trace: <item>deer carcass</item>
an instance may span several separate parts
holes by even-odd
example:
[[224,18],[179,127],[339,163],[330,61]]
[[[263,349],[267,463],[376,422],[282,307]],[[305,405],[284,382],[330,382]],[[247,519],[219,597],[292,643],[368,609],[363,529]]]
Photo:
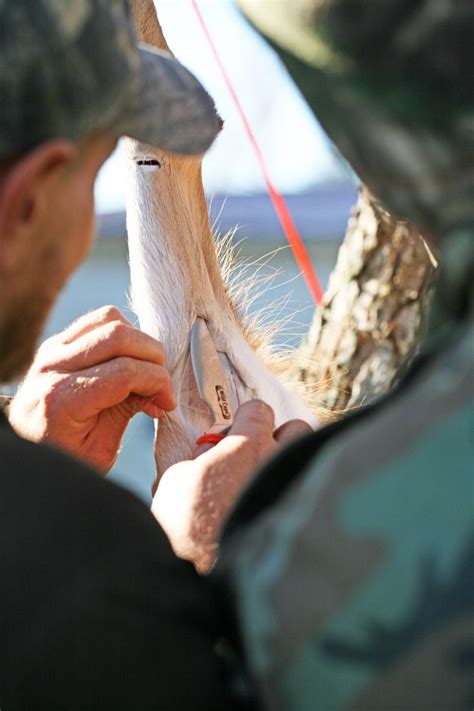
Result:
[[[208,210],[201,178],[201,157],[186,157],[173,154],[127,139],[127,152],[130,169],[127,203],[127,220],[131,277],[131,300],[142,329],[162,342],[165,347],[168,367],[171,373],[178,403],[177,409],[161,421],[157,430],[155,453],[158,475],[175,462],[193,457],[196,439],[210,426],[210,411],[198,394],[190,357],[190,333],[197,317],[205,319],[215,345],[228,372],[229,386],[233,407],[251,398],[261,398],[274,409],[277,426],[292,418],[302,419],[313,425],[318,421],[300,396],[286,388],[281,378],[272,373],[272,365],[260,357],[253,338],[244,330],[238,316],[238,309],[229,296],[222,276],[209,222]],[[152,0],[134,0],[133,6],[140,40],[161,49],[170,51],[161,30]]]

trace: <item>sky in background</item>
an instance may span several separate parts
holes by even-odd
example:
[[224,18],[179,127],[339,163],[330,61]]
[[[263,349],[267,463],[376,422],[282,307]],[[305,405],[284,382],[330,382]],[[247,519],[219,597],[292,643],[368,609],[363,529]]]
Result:
[[[343,175],[343,169],[322,131],[277,56],[244,20],[232,0],[200,0],[199,4],[215,44],[243,106],[267,163],[273,181],[282,192],[298,192],[316,183],[337,178]],[[207,193],[234,193],[251,192],[264,189],[264,181],[234,105],[198,20],[190,0],[155,0],[164,33],[170,47],[180,61],[198,77],[213,97],[226,125],[204,159],[204,181]],[[125,203],[124,190],[125,180],[124,159],[119,148],[100,172],[96,187],[97,208],[100,213],[123,209]]]

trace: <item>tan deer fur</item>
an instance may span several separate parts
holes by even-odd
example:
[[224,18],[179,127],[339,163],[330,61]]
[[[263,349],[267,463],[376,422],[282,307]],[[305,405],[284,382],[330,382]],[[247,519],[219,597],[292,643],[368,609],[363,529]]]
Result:
[[[253,397],[259,397],[267,401],[275,411],[277,425],[295,416],[314,424],[317,420],[298,395],[287,390],[258,357],[245,330],[239,322],[223,280],[209,222],[208,210],[201,177],[201,157],[180,156],[127,139],[127,150],[130,168],[130,181],[127,204],[127,222],[129,237],[132,305],[139,317],[141,328],[163,342],[178,401],[178,409],[159,423],[155,448],[158,475],[174,462],[194,456],[195,440],[211,423],[206,405],[199,398],[190,362],[189,337],[195,318],[199,316],[206,319],[217,348],[227,355],[227,364],[232,371],[234,388],[233,397],[234,405]],[[160,49],[169,51],[152,0],[132,0],[139,39]],[[137,160],[158,160],[161,166],[159,170],[146,170],[137,165]]]

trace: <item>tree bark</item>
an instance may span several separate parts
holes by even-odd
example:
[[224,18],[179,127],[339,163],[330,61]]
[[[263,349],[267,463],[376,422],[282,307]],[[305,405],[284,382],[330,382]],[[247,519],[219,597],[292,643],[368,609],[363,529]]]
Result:
[[325,410],[337,414],[359,406],[368,404],[391,388],[400,372],[416,351],[421,339],[428,306],[431,279],[434,272],[434,259],[418,231],[407,223],[394,220],[375,200],[366,189],[361,188],[326,294],[316,312],[308,334],[300,349],[299,363],[305,363],[292,375],[311,387],[317,386],[321,407]]

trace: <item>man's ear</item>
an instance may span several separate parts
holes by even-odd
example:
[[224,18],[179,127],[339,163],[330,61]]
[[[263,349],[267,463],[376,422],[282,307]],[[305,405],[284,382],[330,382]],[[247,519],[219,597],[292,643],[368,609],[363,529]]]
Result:
[[29,248],[31,238],[35,236],[36,229],[45,210],[54,209],[54,205],[48,205],[48,196],[51,183],[68,164],[72,162],[78,150],[73,143],[63,140],[54,140],[43,144],[26,154],[9,168],[0,183],[0,272],[16,270],[25,250]]

